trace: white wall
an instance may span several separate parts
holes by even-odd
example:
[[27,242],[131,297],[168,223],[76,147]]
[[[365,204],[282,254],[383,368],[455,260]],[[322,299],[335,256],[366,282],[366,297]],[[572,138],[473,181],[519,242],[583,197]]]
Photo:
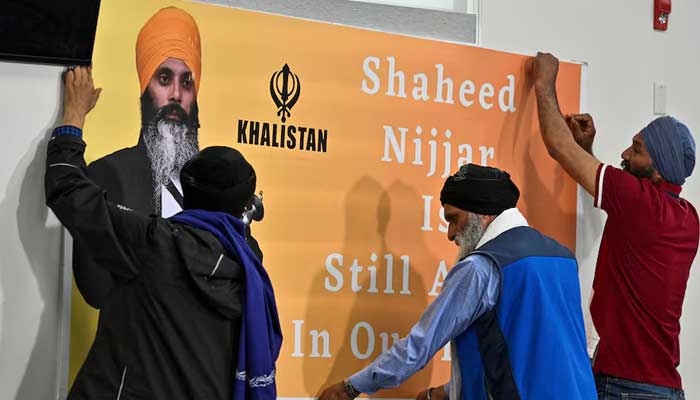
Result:
[[[631,138],[653,118],[653,82],[661,82],[668,85],[667,111],[687,123],[700,146],[700,131],[700,47],[697,42],[700,37],[700,3],[696,0],[674,0],[668,31],[664,33],[652,30],[652,1],[566,0],[483,0],[481,4],[481,46],[533,54],[539,50],[549,51],[563,59],[589,62],[586,109],[594,116],[598,132],[594,152],[603,161],[617,165],[622,151],[631,143]],[[697,258],[690,275],[684,306],[681,337],[681,372],[688,399],[700,398],[700,272]],[[584,293],[589,294],[602,226],[600,212],[590,208],[590,196],[586,196],[583,218],[579,219],[578,255],[582,265]],[[700,161],[694,175],[684,186],[682,195],[700,208]]]
[[57,309],[59,296],[61,247],[61,229],[59,223],[48,211],[44,204],[43,180],[47,134],[58,116],[60,68],[0,62],[0,124],[3,128],[0,144],[0,399],[54,399],[56,391],[56,366],[58,331]]

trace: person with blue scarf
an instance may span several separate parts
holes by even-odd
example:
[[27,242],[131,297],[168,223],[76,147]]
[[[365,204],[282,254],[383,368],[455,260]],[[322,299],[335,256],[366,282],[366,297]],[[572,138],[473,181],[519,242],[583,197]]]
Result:
[[281,348],[282,336],[272,284],[259,255],[253,252],[246,241],[246,225],[240,219],[252,197],[256,186],[256,172],[239,151],[225,147],[210,147],[201,151],[185,164],[180,175],[184,196],[184,211],[168,219],[143,215],[106,199],[105,191],[87,177],[82,130],[86,115],[96,104],[101,89],[94,89],[90,68],[79,67],[66,73],[65,80],[63,123],[54,130],[48,144],[45,182],[46,202],[76,241],[94,250],[96,264],[109,270],[116,280],[101,310],[99,327],[93,345],[68,394],[68,400],[106,398],[175,400],[196,399],[239,400],[276,398],[276,362]]
[[700,222],[695,207],[680,196],[683,185],[694,170],[696,150],[693,135],[685,124],[669,115],[655,119],[632,138],[632,144],[622,154],[622,170],[605,164],[593,157],[592,146],[596,130],[590,115],[562,116],[556,96],[557,59],[549,54],[540,53],[531,61],[530,80],[534,85],[542,137],[550,155],[594,198],[594,206],[606,211],[607,219],[602,236],[593,285],[593,295],[590,307],[593,322],[600,338],[592,361],[599,399],[654,398],[681,400],[685,397],[680,373],[677,368],[680,363],[680,320],[690,269],[698,249]]

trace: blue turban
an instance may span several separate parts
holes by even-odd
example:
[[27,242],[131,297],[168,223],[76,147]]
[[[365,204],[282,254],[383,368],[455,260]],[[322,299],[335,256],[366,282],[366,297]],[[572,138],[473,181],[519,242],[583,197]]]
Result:
[[683,185],[687,177],[691,175],[695,165],[695,143],[689,128],[684,124],[671,116],[665,116],[656,119],[650,123],[641,131],[644,141],[649,152],[654,166],[666,181],[679,185]]

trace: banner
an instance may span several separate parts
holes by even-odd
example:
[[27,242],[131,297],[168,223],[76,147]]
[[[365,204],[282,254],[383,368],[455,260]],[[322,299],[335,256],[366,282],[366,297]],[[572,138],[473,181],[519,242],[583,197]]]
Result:
[[[167,1],[102,1],[94,54],[94,79],[103,92],[96,109],[89,115],[85,131],[88,163],[124,148],[136,146],[141,128],[140,84],[135,61],[135,45],[140,28],[162,7],[177,6],[193,16],[201,36],[201,69],[196,96],[199,117],[198,146],[226,145],[240,150],[257,171],[258,190],[264,191],[265,218],[252,224],[252,231],[264,253],[264,263],[275,289],[285,339],[277,366],[279,397],[312,397],[324,386],[339,381],[360,370],[407,333],[437,294],[455,260],[457,247],[447,239],[447,226],[438,197],[445,178],[467,162],[507,169],[522,192],[518,206],[531,225],[575,250],[576,185],[548,155],[539,134],[534,92],[525,80],[525,56],[480,48],[202,4]],[[74,289],[71,352],[71,382],[92,343],[97,315]],[[414,397],[420,391],[449,381],[449,351],[443,350],[421,371],[397,389],[377,392],[376,398]],[[581,66],[562,62],[557,86],[563,113],[579,112]]]

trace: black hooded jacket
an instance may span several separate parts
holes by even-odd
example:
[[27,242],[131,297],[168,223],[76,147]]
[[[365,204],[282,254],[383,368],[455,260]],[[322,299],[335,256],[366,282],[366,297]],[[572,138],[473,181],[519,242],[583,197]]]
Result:
[[219,241],[209,232],[170,222],[160,217],[143,215],[106,199],[105,191],[87,177],[84,156],[85,143],[78,136],[55,136],[49,141],[45,185],[47,203],[75,240],[92,250],[95,265],[109,270],[115,282],[101,305],[100,319],[95,339],[70,391],[68,399],[231,399],[242,311],[241,297],[244,281],[243,270],[235,256],[229,257]]
[[[106,199],[111,202],[121,204],[137,212],[145,215],[157,213],[153,197],[153,190],[154,184],[150,162],[143,135],[139,135],[138,145],[128,148],[122,149],[96,160],[87,166],[86,173],[87,177],[105,191]],[[109,294],[113,285],[113,278],[108,268],[103,268],[95,263],[91,254],[95,249],[87,246],[80,242],[74,242],[73,253],[73,272],[76,285],[84,300],[93,308],[100,309],[103,303]],[[253,251],[262,262],[262,251],[247,225],[246,240]],[[115,259],[111,262],[121,263],[123,261]]]

